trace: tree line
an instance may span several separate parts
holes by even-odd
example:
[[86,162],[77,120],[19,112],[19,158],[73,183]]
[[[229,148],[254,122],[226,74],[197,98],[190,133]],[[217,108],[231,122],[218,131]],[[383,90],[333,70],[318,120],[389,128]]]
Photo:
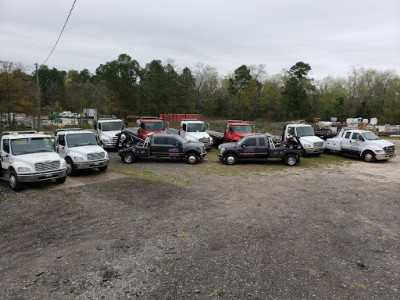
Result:
[[[222,77],[214,67],[200,63],[193,69],[187,68],[179,69],[171,63],[163,63],[159,60],[154,60],[142,67],[138,62],[126,54],[121,54],[117,59],[100,65],[92,75],[88,69],[63,71],[43,65],[38,69],[42,114],[66,110],[76,112],[82,112],[83,108],[95,108],[102,114],[115,114],[122,118],[131,115],[157,115],[161,113],[201,113],[210,118],[230,118],[250,120],[282,121],[300,119],[311,121],[313,117],[319,117],[323,120],[328,120],[332,117],[337,117],[339,121],[343,121],[348,117],[378,118],[380,123],[400,124],[400,76],[393,70],[379,70],[353,67],[347,77],[328,77],[317,81],[309,77],[311,66],[303,62],[297,62],[289,69],[272,76],[267,76],[265,65],[240,66],[231,74]],[[4,116],[13,112],[35,116],[37,100],[36,70],[30,74],[24,72],[24,66],[12,62],[0,61],[0,114]]]

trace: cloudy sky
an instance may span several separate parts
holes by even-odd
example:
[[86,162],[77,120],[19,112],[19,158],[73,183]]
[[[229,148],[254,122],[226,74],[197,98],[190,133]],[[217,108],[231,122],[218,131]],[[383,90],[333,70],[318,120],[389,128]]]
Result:
[[[71,16],[59,43],[46,65],[62,70],[80,70],[87,68],[93,73],[99,65],[117,58],[120,53],[127,53],[143,67],[152,60],[173,61],[176,68],[193,67],[199,62],[216,68],[221,75],[226,75],[242,65],[252,65],[264,64],[269,75],[280,73],[283,68],[287,69],[300,60],[312,66],[312,78],[321,78],[328,76],[346,76],[352,66],[359,66],[382,70],[393,69],[400,74],[400,0],[207,0],[77,0]],[[31,66],[35,63],[42,64],[49,54],[55,43],[71,8],[73,0],[0,0],[0,60],[18,62]]]

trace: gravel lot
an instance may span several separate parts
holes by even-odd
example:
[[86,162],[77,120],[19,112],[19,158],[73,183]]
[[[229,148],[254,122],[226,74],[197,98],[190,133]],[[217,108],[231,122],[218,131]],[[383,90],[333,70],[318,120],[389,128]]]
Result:
[[[165,160],[141,161],[132,165],[121,164],[117,153],[110,153],[111,160],[109,169],[104,173],[88,171],[67,179],[66,184],[44,183],[31,185],[15,194],[4,181],[0,185],[0,298],[9,299],[287,299],[400,299],[400,158],[371,164],[354,159],[328,155],[303,159],[298,167],[286,167],[279,161],[263,163],[247,163],[229,167],[218,162],[215,148],[197,165]],[[396,147],[400,150],[400,141],[396,140]]]

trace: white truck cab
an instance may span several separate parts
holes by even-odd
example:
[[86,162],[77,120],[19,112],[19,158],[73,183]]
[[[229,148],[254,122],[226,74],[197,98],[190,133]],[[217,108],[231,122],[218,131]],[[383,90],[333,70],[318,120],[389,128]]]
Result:
[[346,130],[342,129],[335,138],[330,138],[325,141],[325,149],[339,152],[346,155],[361,157],[364,161],[373,162],[376,160],[386,160],[396,157],[395,144],[385,140],[382,140],[371,131],[359,130]]
[[66,175],[67,165],[65,160],[56,153],[50,136],[40,132],[30,131],[22,132],[4,132],[1,138],[0,153],[0,177],[9,182],[12,189],[17,190],[21,189],[23,182],[32,182],[49,180],[54,179],[59,183],[64,183],[66,179]]
[[67,161],[67,175],[75,175],[78,169],[88,169],[97,168],[101,171],[105,171],[108,167],[109,159],[108,153],[101,147],[97,143],[95,135],[90,130],[82,130],[78,128],[74,129],[60,129],[56,131],[54,145],[55,143],[55,148],[59,155]]
[[124,126],[123,127],[123,122],[121,119],[109,118],[103,118],[96,121],[98,122],[95,125],[96,136],[100,142],[100,145],[105,149],[110,149],[115,148],[118,137],[115,134],[120,133]]
[[204,122],[194,119],[183,119],[181,122],[179,131],[179,135],[186,139],[186,140],[191,141],[200,142],[204,144],[206,149],[209,150],[211,149],[211,145],[213,144],[213,140],[211,136],[206,132],[206,127]]
[[314,131],[311,125],[303,124],[285,124],[282,136],[282,141],[286,141],[292,134],[292,133],[298,137],[303,147],[307,154],[316,154],[318,155],[324,152],[324,142],[320,137],[315,136]]

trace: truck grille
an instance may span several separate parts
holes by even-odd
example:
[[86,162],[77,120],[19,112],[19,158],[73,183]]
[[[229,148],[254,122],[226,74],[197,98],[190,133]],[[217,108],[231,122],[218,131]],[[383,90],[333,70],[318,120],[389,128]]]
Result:
[[317,142],[313,143],[313,148],[316,149],[323,148],[323,142]]
[[384,148],[385,152],[389,155],[394,155],[395,153],[395,146],[389,146]]
[[104,158],[105,157],[105,153],[103,152],[99,152],[97,153],[91,153],[87,155],[88,160],[99,160]]
[[36,172],[43,172],[56,170],[60,168],[60,161],[56,160],[57,161],[53,161],[41,163],[35,163],[35,166]]
[[115,136],[111,138],[111,144],[115,145],[117,142],[118,138],[119,137]]
[[203,143],[207,145],[210,143],[210,139],[208,138],[203,138],[199,139],[199,142]]

